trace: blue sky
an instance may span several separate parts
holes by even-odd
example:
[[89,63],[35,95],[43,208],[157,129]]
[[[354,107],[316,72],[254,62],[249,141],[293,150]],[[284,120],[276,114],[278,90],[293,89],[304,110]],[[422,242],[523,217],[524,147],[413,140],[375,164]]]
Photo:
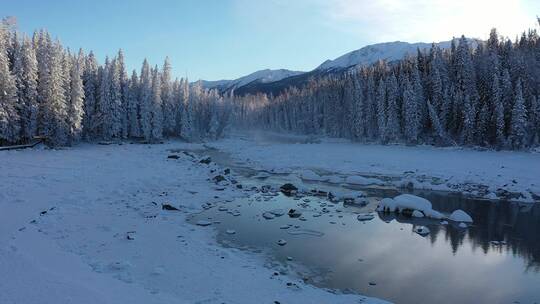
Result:
[[534,0],[285,0],[99,0],[86,1],[65,0],[0,0],[3,16],[16,16],[21,31],[31,34],[35,29],[46,28],[65,45],[73,49],[93,50],[101,60],[107,55],[113,56],[119,48],[124,49],[128,67],[138,69],[146,56],[151,63],[161,65],[165,56],[169,56],[176,76],[211,80],[236,78],[264,68],[285,68],[295,70],[311,70],[324,61],[369,44],[388,41],[428,42],[446,40],[462,34],[472,37],[485,38],[491,27],[497,27],[501,33],[512,38],[522,30],[535,25],[535,16],[540,13],[540,1]]

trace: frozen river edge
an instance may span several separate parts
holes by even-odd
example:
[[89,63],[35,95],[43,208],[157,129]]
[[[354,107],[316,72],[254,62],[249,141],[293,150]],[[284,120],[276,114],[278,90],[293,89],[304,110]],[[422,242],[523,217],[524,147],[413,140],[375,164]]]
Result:
[[201,149],[200,145],[170,142],[162,145],[97,145],[83,144],[71,149],[6,151],[0,155],[3,164],[0,176],[0,266],[3,271],[0,281],[0,303],[264,303],[387,303],[381,300],[355,295],[337,294],[304,284],[300,279],[286,276],[275,276],[273,270],[266,268],[264,256],[219,246],[215,239],[215,233],[210,227],[196,227],[186,222],[186,217],[201,210],[204,203],[229,201],[247,194],[235,187],[217,187],[211,179],[220,168],[195,161],[188,155],[167,159],[171,149]]

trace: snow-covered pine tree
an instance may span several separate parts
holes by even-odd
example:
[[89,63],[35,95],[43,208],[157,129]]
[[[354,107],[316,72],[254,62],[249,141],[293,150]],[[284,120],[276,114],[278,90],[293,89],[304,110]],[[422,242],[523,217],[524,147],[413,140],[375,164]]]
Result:
[[97,61],[93,52],[90,52],[88,56],[85,59],[84,70],[82,76],[84,91],[84,100],[83,109],[84,111],[82,124],[84,137],[87,139],[95,138],[96,134],[96,129],[98,118],[96,111],[96,106],[98,103],[99,89],[98,66]]
[[442,125],[435,109],[429,100],[427,102],[428,111],[432,127],[435,134],[439,143],[443,145],[447,144],[448,140],[446,133],[443,126]]
[[386,111],[387,115],[386,130],[386,140],[393,142],[399,141],[401,137],[401,130],[399,118],[398,97],[398,86],[396,76],[392,73],[387,80],[386,89],[387,87],[387,106]]
[[0,142],[15,143],[20,140],[19,131],[20,133],[20,120],[19,115],[17,112],[17,88],[16,81],[10,70],[10,64],[7,51],[7,40],[6,38],[8,34],[3,24],[0,24]]
[[27,36],[24,36],[21,44],[15,56],[15,61],[13,67],[13,72],[15,76],[17,85],[19,112],[21,127],[21,139],[24,141],[28,141],[37,135],[37,117],[38,113],[37,92],[37,81],[38,77],[37,70],[37,60],[33,45]]
[[527,111],[525,105],[525,101],[523,97],[522,84],[521,79],[518,79],[515,90],[515,98],[514,105],[512,111],[511,133],[510,137],[513,148],[517,149],[521,149],[527,146]]
[[409,80],[405,77],[405,82],[403,85],[403,98],[402,96],[404,111],[404,130],[407,142],[413,144],[417,144],[420,127],[420,123],[417,99],[412,86]]
[[378,86],[376,97],[377,103],[377,121],[378,139],[383,142],[387,141],[386,140],[386,124],[387,120],[386,111],[386,86],[385,81],[382,77],[379,81]]
[[[195,140],[197,136],[195,128],[195,109],[198,98],[200,98],[201,89],[200,84],[196,84],[189,92],[187,96],[187,102],[183,111],[182,112],[181,127],[181,131],[180,136],[186,140],[191,141]],[[189,86],[189,84],[185,82],[184,86]]]
[[106,140],[111,140],[113,137],[113,131],[112,106],[111,85],[112,87],[111,74],[112,64],[108,57],[106,57],[105,63],[100,74],[99,95],[98,102],[96,107],[99,119],[97,123],[98,131],[100,137]]
[[122,90],[123,82],[121,72],[121,65],[118,60],[118,58],[114,58],[111,62],[111,66],[109,79],[111,83],[110,88],[111,103],[110,106],[110,118],[112,119],[111,124],[111,136],[114,138],[122,138],[123,132],[122,128],[124,123],[125,116],[125,112],[123,108],[123,94]]
[[129,124],[128,111],[130,107],[129,104],[129,81],[125,64],[124,54],[122,48],[118,52],[116,61],[117,65],[119,81],[119,91],[120,99],[121,103],[119,109],[120,113],[121,135],[119,135],[123,138],[127,138],[129,134]]
[[151,136],[151,142],[157,142],[163,138],[163,111],[161,95],[161,76],[156,65],[152,72],[152,92],[151,96],[152,100],[151,107],[151,129],[152,127]]
[[52,49],[50,55],[50,63],[49,65],[50,75],[43,102],[44,121],[43,122],[43,133],[47,138],[48,143],[54,146],[62,146],[68,144],[69,127],[67,123],[67,116],[68,108],[65,91],[65,81],[66,75],[64,75],[64,53],[59,42],[57,41],[52,44]]
[[163,124],[164,132],[167,136],[171,136],[175,134],[176,120],[176,115],[177,111],[175,102],[174,98],[173,85],[171,78],[171,65],[168,57],[166,57],[163,65],[161,79],[161,96],[163,107]]
[[141,70],[140,81],[140,89],[139,93],[140,99],[139,107],[141,134],[147,141],[151,141],[152,131],[152,126],[151,122],[152,116],[151,112],[152,110],[152,76],[150,71],[150,67],[147,60],[145,59]]
[[495,126],[495,146],[500,149],[504,148],[506,145],[505,129],[504,106],[501,96],[500,83],[498,74],[493,75],[493,76],[493,83],[491,87],[491,101],[494,107],[493,116],[493,124],[491,124]]
[[141,130],[139,116],[140,92],[139,85],[139,81],[137,73],[134,69],[129,83],[128,98],[128,107],[127,114],[128,112],[128,117],[129,137],[141,137]]
[[69,128],[69,143],[70,145],[76,142],[81,138],[83,125],[82,123],[84,112],[84,91],[82,77],[82,66],[84,56],[81,51],[78,58],[72,61],[71,69],[69,72],[70,90],[68,95],[68,102],[67,121]]

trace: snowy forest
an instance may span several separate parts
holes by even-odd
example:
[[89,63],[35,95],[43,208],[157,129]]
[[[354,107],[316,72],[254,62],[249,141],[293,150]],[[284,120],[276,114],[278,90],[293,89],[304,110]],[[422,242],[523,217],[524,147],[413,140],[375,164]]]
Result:
[[170,62],[166,59],[160,70],[157,66],[151,67],[146,59],[139,74],[135,69],[129,77],[124,62],[124,53],[120,50],[115,58],[106,59],[101,66],[92,52],[86,53],[82,50],[75,54],[64,47],[45,30],[37,31],[30,38],[15,31],[13,24],[4,21],[0,27],[0,103],[0,144],[11,144],[28,142],[37,136],[43,137],[50,146],[67,146],[81,140],[117,140],[133,138],[152,143],[161,141],[164,137],[179,136],[187,140],[197,140],[201,138],[218,138],[229,120],[230,103],[216,92],[203,89],[200,83],[190,84],[187,79],[172,79]]
[[241,121],[247,125],[256,125],[275,130],[336,137],[342,137],[364,142],[448,145],[481,146],[499,149],[522,149],[540,144],[540,38],[536,30],[529,30],[514,42],[500,37],[494,28],[488,40],[484,42],[462,38],[453,40],[450,49],[441,49],[435,45],[429,50],[396,62],[379,62],[373,66],[359,67],[349,72],[313,80],[303,88],[291,88],[277,97],[257,96],[246,96],[237,100]]
[[186,140],[217,139],[230,124],[241,128],[252,127],[297,133],[349,138],[360,142],[479,146],[500,149],[525,149],[540,144],[540,38],[536,30],[529,30],[514,41],[500,37],[494,29],[486,42],[462,38],[453,40],[451,48],[442,50],[434,44],[431,49],[395,62],[380,61],[372,66],[360,66],[348,71],[314,79],[302,88],[291,87],[278,96],[257,95],[237,96],[204,89],[201,82],[191,83],[186,79],[172,79],[170,63],[167,58],[161,68],[153,67],[145,60],[139,73],[135,70],[128,77],[122,52],[100,64],[93,53],[80,50],[75,54],[64,47],[45,30],[36,31],[31,38],[19,33],[8,22],[3,22],[0,33],[0,144],[24,143],[41,136],[51,146],[71,145],[81,140],[119,140],[131,138],[151,143],[170,137],[180,137]]

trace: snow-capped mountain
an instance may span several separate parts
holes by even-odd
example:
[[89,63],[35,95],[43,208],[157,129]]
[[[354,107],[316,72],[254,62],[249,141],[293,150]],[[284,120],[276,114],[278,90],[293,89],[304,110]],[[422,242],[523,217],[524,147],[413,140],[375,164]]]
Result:
[[[203,81],[203,86],[207,88],[215,88],[222,92],[227,92],[234,89],[236,94],[241,95],[248,94],[265,93],[278,94],[287,88],[293,86],[300,87],[309,81],[310,78],[338,73],[352,67],[360,65],[369,65],[381,60],[385,60],[389,62],[399,60],[408,55],[416,55],[418,50],[425,51],[430,49],[433,43],[411,43],[396,41],[369,45],[341,56],[333,60],[328,60],[310,72],[300,72],[283,69],[277,70],[262,70],[234,80]],[[442,49],[447,49],[451,47],[451,41],[434,43]],[[476,47],[479,41],[475,39],[469,39],[470,47]]]
[[264,69],[266,70],[261,70],[240,78],[233,80],[204,81],[203,82],[203,86],[210,89],[215,88],[219,89],[221,91],[226,91],[244,86],[251,83],[269,83],[281,80],[290,77],[299,75],[304,73],[304,72],[281,69],[276,70]]
[[[380,60],[393,61],[401,59],[409,55],[416,55],[417,50],[425,51],[431,48],[432,43],[410,43],[398,41],[394,42],[389,42],[370,45],[343,55],[333,60],[328,60],[321,64],[316,70],[328,71],[334,69],[341,69],[359,65],[367,65],[372,64]],[[445,42],[434,43],[438,46],[443,49],[451,48],[451,41],[443,41]],[[468,39],[472,46],[476,45],[477,41],[478,40]]]

